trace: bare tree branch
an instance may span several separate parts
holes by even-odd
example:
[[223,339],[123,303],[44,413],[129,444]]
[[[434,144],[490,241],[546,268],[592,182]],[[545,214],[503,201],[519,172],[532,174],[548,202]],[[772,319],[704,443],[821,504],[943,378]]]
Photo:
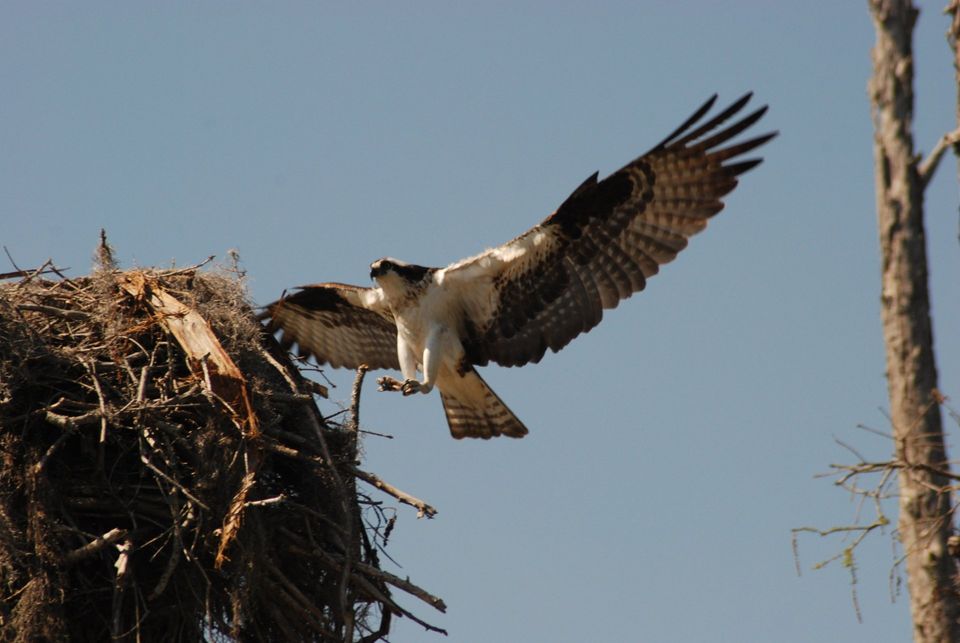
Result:
[[433,517],[437,514],[437,510],[423,501],[398,489],[371,473],[363,471],[353,466],[350,470],[353,475],[362,480],[398,499],[402,503],[412,506],[418,509],[418,517],[422,517],[425,515],[429,518]]
[[74,564],[105,549],[126,537],[128,532],[124,529],[114,528],[101,536],[67,554],[64,558],[64,563],[68,565]]
[[945,151],[950,147],[955,147],[960,141],[960,127],[952,132],[946,134],[940,138],[934,148],[927,157],[919,165],[917,169],[921,186],[925,189],[934,174]]

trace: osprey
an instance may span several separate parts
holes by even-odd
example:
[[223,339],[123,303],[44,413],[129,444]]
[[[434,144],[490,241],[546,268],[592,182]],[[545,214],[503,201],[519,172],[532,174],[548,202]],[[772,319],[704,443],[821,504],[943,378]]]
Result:
[[261,316],[270,332],[281,330],[281,344],[287,348],[298,343],[300,355],[336,367],[400,370],[404,381],[385,376],[378,380],[380,390],[401,391],[404,396],[438,389],[453,438],[523,437],[529,430],[485,383],[475,368],[492,362],[509,367],[539,362],[548,348],[555,352],[599,323],[604,312],[644,288],[647,280],[676,256],[723,206],[721,199],[737,185],[737,177],[762,161],[740,157],[776,136],[776,131],[735,144],[723,145],[758,121],[767,109],[765,105],[724,128],[723,124],[740,113],[752,95],[747,94],[723,111],[701,123],[716,101],[716,94],[657,146],[601,181],[592,174],[545,221],[509,242],[443,268],[423,267],[387,257],[370,265],[372,288],[333,283],[310,285],[267,306]]

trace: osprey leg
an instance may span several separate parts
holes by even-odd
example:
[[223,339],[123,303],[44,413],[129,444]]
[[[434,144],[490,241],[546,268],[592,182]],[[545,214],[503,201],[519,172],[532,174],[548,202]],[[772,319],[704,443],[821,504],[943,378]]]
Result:
[[398,334],[398,356],[404,378],[402,382],[391,377],[385,376],[378,379],[379,391],[399,391],[408,396],[418,392],[426,394],[434,389],[443,359],[452,355],[458,360],[462,353],[462,347],[443,326],[433,326],[426,339],[422,357],[419,363],[423,374],[423,381],[419,381],[415,378],[418,362],[417,357],[407,342]]
[[402,334],[398,334],[397,343],[397,350],[401,371],[404,377],[403,382],[387,375],[378,379],[378,391],[400,391],[405,397],[418,392],[428,393],[432,390],[438,368],[436,357],[431,358],[431,346],[433,346],[433,355],[436,356],[436,346],[437,342],[436,333],[431,333],[427,340],[422,361],[425,381],[421,382],[416,379],[418,363],[417,356],[410,345],[404,339]]

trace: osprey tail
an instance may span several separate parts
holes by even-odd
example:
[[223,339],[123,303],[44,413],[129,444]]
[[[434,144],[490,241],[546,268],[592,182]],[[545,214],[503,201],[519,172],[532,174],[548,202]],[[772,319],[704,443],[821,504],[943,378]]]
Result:
[[457,374],[437,382],[451,434],[457,440],[465,437],[486,439],[503,435],[515,438],[520,438],[527,434],[528,430],[524,425],[491,389],[473,368],[471,368],[461,376]]

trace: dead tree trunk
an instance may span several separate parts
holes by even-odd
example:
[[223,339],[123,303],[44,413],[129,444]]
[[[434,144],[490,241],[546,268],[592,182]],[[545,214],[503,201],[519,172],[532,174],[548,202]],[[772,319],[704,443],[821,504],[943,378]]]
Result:
[[913,93],[912,31],[918,12],[909,0],[868,0],[878,37],[872,53],[873,73],[869,86],[875,130],[874,147],[878,221],[882,266],[881,314],[885,345],[889,397],[897,460],[902,463],[899,478],[900,513],[899,534],[905,555],[915,639],[916,643],[951,643],[960,640],[960,606],[954,584],[955,560],[947,553],[947,540],[951,532],[951,501],[944,473],[947,467],[938,395],[928,290],[926,247],[923,216],[923,188],[929,176],[922,175],[912,139]]

